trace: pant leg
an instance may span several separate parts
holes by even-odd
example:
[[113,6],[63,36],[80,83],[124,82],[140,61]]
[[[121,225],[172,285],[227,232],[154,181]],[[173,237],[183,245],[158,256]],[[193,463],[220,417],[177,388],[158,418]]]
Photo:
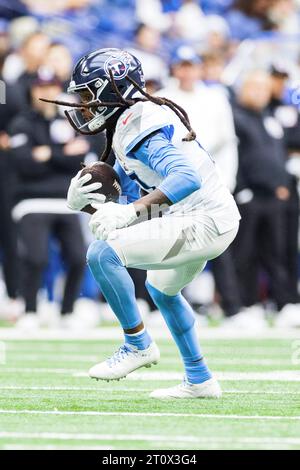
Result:
[[286,219],[285,240],[285,244],[286,248],[285,253],[285,258],[286,268],[289,279],[289,283],[290,303],[299,303],[300,301],[298,290],[299,257],[299,249],[298,245],[299,231],[299,215],[300,211],[299,196],[297,186],[297,182],[293,181],[291,189],[291,196],[286,205]]
[[229,248],[226,252],[211,262],[211,266],[217,290],[221,297],[221,304],[226,316],[231,316],[237,314],[240,310],[242,306],[242,303],[239,290],[239,285],[231,251]]
[[21,292],[25,302],[26,312],[36,312],[37,308],[37,296],[41,283],[42,274],[47,265],[48,257],[48,246],[53,216],[48,214],[28,214],[21,219],[18,226],[19,236],[20,253],[22,266],[21,271]]
[[67,274],[61,310],[61,314],[71,313],[73,310],[74,304],[80,292],[81,283],[83,278],[86,262],[85,256],[86,250],[82,231],[78,215],[75,214],[65,215],[57,215],[55,219],[55,231],[54,233],[60,242],[61,246],[63,260],[65,261],[66,265]]
[[5,153],[0,151],[0,158],[1,162],[0,167],[0,248],[2,252],[3,270],[4,279],[6,286],[8,296],[13,299],[17,297],[19,285],[19,263],[17,247],[17,234],[16,227],[12,219],[11,213],[12,207],[13,193],[12,189],[14,186],[9,173],[8,166],[6,161],[7,157]]
[[286,228],[285,223],[285,204],[275,198],[266,202],[264,208],[263,221],[260,230],[260,241],[261,258],[263,267],[267,272],[270,280],[271,288],[271,293],[279,309],[290,302],[289,284],[285,261],[285,232]]
[[234,263],[238,281],[239,289],[242,305],[248,307],[257,303],[259,299],[258,284],[258,266],[257,243],[258,229],[260,221],[260,214],[261,208],[260,201],[253,197],[252,201],[246,204],[241,204],[238,206],[242,218],[240,224],[240,228],[236,238],[232,246],[232,251]]

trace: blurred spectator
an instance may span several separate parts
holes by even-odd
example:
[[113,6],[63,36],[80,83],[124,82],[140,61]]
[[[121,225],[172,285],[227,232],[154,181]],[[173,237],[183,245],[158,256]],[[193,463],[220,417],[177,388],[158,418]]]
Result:
[[[299,306],[289,305],[292,301],[284,257],[285,253],[285,216],[286,204],[290,197],[290,178],[285,168],[287,152],[284,143],[284,133],[280,124],[266,109],[271,99],[272,88],[270,76],[264,72],[259,71],[250,73],[245,79],[239,92],[238,101],[234,108],[234,115],[237,135],[239,139],[239,165],[236,194],[236,198],[242,217],[239,232],[233,246],[239,283],[243,304],[247,307],[255,307],[259,300],[258,282],[259,278],[259,267],[262,266],[267,273],[270,281],[271,296],[275,301],[281,318],[286,318],[286,326],[294,326],[300,323],[300,313]],[[256,310],[240,314],[233,318],[233,324],[260,328],[265,326],[263,312],[258,306]]]
[[232,4],[234,0],[201,0],[201,2],[202,8],[206,15],[207,14],[225,14],[226,12]]
[[[10,43],[8,31],[8,27],[9,23],[5,20],[0,18],[0,56],[3,57],[7,54],[10,48]],[[3,63],[2,66],[3,68]]]
[[31,79],[33,78],[43,63],[46,54],[50,43],[50,38],[45,34],[39,31],[32,31],[23,40],[18,50],[7,57],[4,67],[4,76],[7,81],[12,84],[18,82],[19,86],[15,89],[19,90],[20,97],[25,104],[27,101],[28,88],[30,85]]
[[27,9],[22,0],[0,0],[0,18],[4,18],[10,20],[14,19],[15,18],[26,14],[27,13]]
[[[216,89],[208,87],[200,81],[201,73],[201,62],[194,50],[187,46],[182,46],[174,52],[171,69],[174,80],[165,88],[160,90],[158,94],[174,101],[183,107],[188,114],[193,128],[196,132],[198,140],[205,149],[209,151],[218,164],[222,178],[231,191],[235,189],[237,166],[237,146],[232,113],[229,103],[224,93]],[[229,251],[212,263],[217,288],[222,298],[222,305],[227,315],[233,315],[239,312],[241,306],[238,296],[238,290],[235,281],[235,272]]]
[[[11,216],[11,212],[13,205],[13,192],[15,187],[15,183],[10,162],[10,141],[8,133],[8,128],[11,121],[19,110],[19,105],[15,98],[14,89],[9,86],[3,86],[0,91],[1,95],[0,106],[0,241],[1,261],[3,265],[3,271],[5,284],[8,298],[0,302],[0,317],[11,318],[17,314],[19,310],[19,306],[16,300],[18,296],[18,264],[16,236],[15,226]],[[0,80],[2,80],[2,70],[4,61],[4,57],[0,55]]]
[[223,55],[217,52],[210,51],[205,53],[201,56],[202,62],[202,78],[204,82],[208,85],[221,85],[222,79],[222,75],[225,65],[225,60]]
[[23,61],[24,66],[24,70],[22,74],[18,79],[16,88],[18,89],[21,95],[20,99],[24,99],[23,100],[25,106],[28,102],[29,94],[31,85],[33,80],[38,72],[43,63],[45,55],[47,54],[50,43],[50,40],[48,36],[41,32],[36,32],[27,37],[22,45],[20,53]]
[[37,76],[33,81],[30,93],[32,108],[22,113],[10,125],[12,153],[18,178],[17,204],[13,209],[14,218],[18,221],[22,266],[21,290],[25,301],[26,315],[19,320],[20,328],[33,329],[39,327],[39,320],[37,316],[37,294],[41,284],[41,277],[48,260],[48,245],[50,235],[55,236],[60,242],[63,257],[67,264],[67,276],[61,310],[64,316],[63,323],[66,327],[72,324],[71,312],[78,294],[85,265],[85,246],[77,213],[73,215],[66,206],[66,195],[71,177],[80,169],[80,165],[89,151],[89,144],[82,138],[76,137],[67,122],[58,115],[56,106],[39,100],[40,96],[55,99],[62,91],[61,85],[54,76]]
[[226,59],[227,50],[230,33],[229,28],[226,21],[222,17],[215,15],[211,15],[206,17],[206,21],[205,28],[206,32],[205,37],[205,49],[208,50],[223,53]]
[[46,54],[44,58],[44,64],[45,68],[51,69],[55,74],[63,85],[64,92],[66,91],[69,84],[73,66],[73,62],[71,54],[68,48],[64,45],[60,43],[52,43],[49,47]]
[[54,14],[58,14],[66,10],[79,9],[86,8],[91,2],[91,0],[21,0],[26,5],[28,9],[31,13],[52,15]]
[[136,15],[138,22],[145,24],[150,27],[158,29],[161,32],[166,32],[171,26],[171,18],[167,15],[163,8],[162,2],[159,0],[147,0],[147,2],[144,0],[136,0]]
[[232,38],[238,40],[242,40],[256,35],[262,31],[266,31],[276,29],[276,26],[274,22],[270,20],[269,16],[270,10],[276,0],[236,0],[233,9],[229,11],[226,17],[231,33]]
[[287,163],[287,171],[291,174],[290,181],[290,197],[286,204],[285,221],[285,228],[284,232],[285,238],[285,253],[286,267],[289,279],[289,288],[291,299],[294,303],[299,303],[298,284],[298,252],[299,216],[300,207],[299,200],[298,185],[300,174],[294,168],[294,162],[299,162],[300,142],[300,118],[298,109],[291,104],[287,104],[284,102],[287,85],[289,78],[289,71],[285,64],[276,62],[271,66],[271,75],[272,95],[269,110],[280,123],[284,131],[286,150],[290,159]]
[[146,81],[155,82],[159,84],[164,82],[168,73],[165,63],[159,56],[160,44],[160,32],[154,28],[141,23],[137,28],[135,34],[135,42],[134,47],[128,49],[130,52],[138,57],[142,64]]
[[185,40],[192,41],[199,41],[203,39],[205,35],[206,29],[206,18],[201,9],[200,5],[197,0],[182,0],[182,4],[177,13],[176,11],[174,24],[177,35],[181,38]]
[[300,20],[299,13],[297,10],[297,5],[295,0],[277,0],[272,6],[269,12],[269,16],[273,23],[277,25],[277,30],[283,33],[294,34],[299,33],[300,24]]
[[[159,91],[159,96],[165,96],[173,100],[187,110],[192,126],[196,132],[199,141],[203,146],[216,160],[221,170],[222,176],[229,188],[233,191],[235,187],[235,182],[237,167],[237,156],[236,139],[234,129],[232,113],[230,106],[225,94],[216,89],[208,87],[200,80],[202,74],[201,61],[193,49],[187,46],[181,46],[175,52],[173,56],[171,66],[173,79],[170,82],[167,87]],[[218,128],[218,132],[214,131]]]

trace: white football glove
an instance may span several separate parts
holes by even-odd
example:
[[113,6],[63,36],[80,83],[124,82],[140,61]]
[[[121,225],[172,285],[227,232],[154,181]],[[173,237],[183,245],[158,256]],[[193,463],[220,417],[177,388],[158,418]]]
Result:
[[102,183],[93,183],[89,185],[84,185],[93,178],[90,172],[83,176],[81,176],[81,169],[77,174],[71,181],[67,197],[68,207],[73,210],[79,211],[90,204],[95,203],[102,204],[106,201],[106,196],[101,194],[92,193],[102,187]]
[[109,234],[114,230],[123,228],[128,226],[136,220],[138,216],[137,215],[133,204],[125,205],[118,204],[113,202],[107,202],[109,203],[101,204],[93,203],[91,206],[97,210],[90,219],[89,226],[92,232],[98,240],[107,240]]

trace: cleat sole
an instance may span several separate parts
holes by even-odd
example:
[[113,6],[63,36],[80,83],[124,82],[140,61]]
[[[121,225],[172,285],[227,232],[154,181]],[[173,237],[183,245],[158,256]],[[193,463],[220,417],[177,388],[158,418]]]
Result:
[[[93,379],[97,381],[98,382],[99,380],[104,381],[105,381],[108,383],[114,381],[119,381],[127,377],[126,374],[125,376],[118,378],[109,378],[111,379],[103,378],[91,377],[91,379]],[[154,365],[157,365],[158,363],[158,361],[154,361],[154,362],[141,366],[134,370],[137,370],[144,367],[147,368],[151,368],[153,364]],[[128,374],[128,375],[133,372],[135,371],[133,371]]]

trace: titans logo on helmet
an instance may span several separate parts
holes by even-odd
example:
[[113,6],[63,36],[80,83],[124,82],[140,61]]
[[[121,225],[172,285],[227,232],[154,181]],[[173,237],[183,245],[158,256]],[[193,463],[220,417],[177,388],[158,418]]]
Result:
[[107,76],[109,76],[109,68],[112,72],[115,80],[120,80],[124,78],[127,74],[129,69],[129,66],[121,59],[112,57],[107,60],[104,65],[105,73],[106,71]]

